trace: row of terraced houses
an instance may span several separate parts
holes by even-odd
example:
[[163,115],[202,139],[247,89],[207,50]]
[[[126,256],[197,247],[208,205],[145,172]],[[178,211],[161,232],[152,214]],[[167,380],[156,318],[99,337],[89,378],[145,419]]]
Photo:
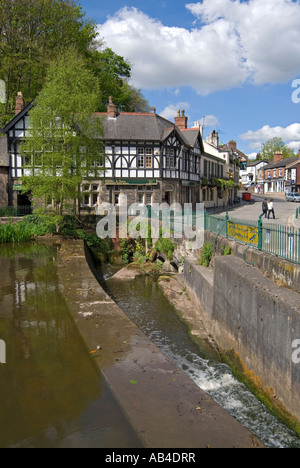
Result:
[[[218,134],[215,130],[204,142],[201,128],[198,123],[189,128],[185,111],[179,110],[172,123],[155,112],[150,113],[135,113],[119,112],[110,97],[106,113],[99,113],[94,116],[103,120],[104,134],[97,137],[103,144],[105,151],[103,178],[82,181],[82,196],[81,209],[93,211],[102,202],[118,204],[121,194],[127,195],[129,204],[136,203],[150,205],[154,203],[190,203],[194,204],[203,202],[206,207],[225,206],[233,204],[239,182],[240,162],[244,155],[238,152],[234,140],[226,145],[220,145]],[[34,103],[25,106],[22,94],[17,93],[15,117],[2,130],[0,141],[0,206],[19,206],[32,204],[31,195],[23,193],[21,177],[24,173],[24,162],[19,152],[19,144],[27,137],[29,129],[29,113]],[[236,183],[226,185],[226,181]]]

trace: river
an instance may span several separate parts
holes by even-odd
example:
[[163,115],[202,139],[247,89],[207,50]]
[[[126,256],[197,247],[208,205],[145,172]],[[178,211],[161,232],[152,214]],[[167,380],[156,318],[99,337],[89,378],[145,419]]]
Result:
[[58,282],[56,263],[57,247],[35,244],[0,245],[0,339],[6,342],[6,363],[0,364],[0,448],[124,448],[141,447],[140,443],[116,402],[102,377],[96,368],[69,312]]
[[108,293],[128,316],[161,350],[195,381],[200,388],[205,391],[217,402],[246,427],[269,448],[300,448],[300,440],[295,433],[273,415],[269,411],[248,389],[245,385],[237,380],[228,366],[216,360],[214,351],[209,352],[206,345],[200,347],[191,340],[187,326],[180,318],[156,282],[150,277],[136,279],[130,282],[113,280],[109,279],[116,270],[112,267],[102,267],[98,266],[97,275],[99,281]]

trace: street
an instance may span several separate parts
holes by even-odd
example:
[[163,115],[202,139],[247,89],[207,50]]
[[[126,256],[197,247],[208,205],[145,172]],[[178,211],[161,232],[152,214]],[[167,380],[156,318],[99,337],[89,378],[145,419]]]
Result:
[[[262,203],[265,197],[268,201],[273,197],[274,204],[274,208],[276,219],[272,219],[268,220],[263,217],[263,221],[267,223],[273,223],[291,226],[291,227],[300,228],[300,220],[295,220],[296,210],[299,206],[300,209],[300,203],[287,202],[283,193],[277,193],[273,194],[271,193],[266,195],[260,194],[252,194],[252,198],[251,202],[247,202],[241,201],[241,204],[228,210],[230,218],[235,218],[243,220],[253,220],[257,221],[262,212]],[[242,201],[242,193],[240,195]]]

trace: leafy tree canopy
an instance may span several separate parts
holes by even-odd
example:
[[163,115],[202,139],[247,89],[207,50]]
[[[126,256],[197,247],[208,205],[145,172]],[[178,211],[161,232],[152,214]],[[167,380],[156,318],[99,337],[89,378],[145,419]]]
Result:
[[274,138],[267,140],[262,146],[261,152],[259,158],[262,160],[270,162],[273,161],[275,152],[280,151],[283,153],[284,158],[287,158],[295,156],[295,154],[293,150],[287,147],[286,143],[284,142],[282,138],[274,137]]
[[99,105],[99,82],[92,72],[88,69],[85,61],[73,46],[61,53],[49,66],[43,90],[36,99],[36,103],[29,114],[30,130],[25,141],[21,144],[20,153],[25,159],[25,174],[22,179],[25,191],[31,191],[33,198],[37,199],[46,198],[45,202],[53,201],[58,213],[62,213],[66,203],[73,199],[75,208],[80,197],[80,185],[83,180],[89,180],[94,177],[99,178],[103,173],[103,149],[95,136],[102,136],[102,120],[90,117]]
[[109,48],[104,49],[95,22],[86,18],[85,13],[77,0],[0,0],[0,80],[4,80],[6,87],[6,104],[0,104],[0,127],[10,120],[14,111],[15,99],[18,91],[22,91],[24,98],[27,103],[33,100],[42,89],[50,62],[64,49],[71,45],[83,56],[89,68],[99,80],[101,101],[97,110],[104,110],[110,94],[121,110],[128,110],[128,106],[132,105],[132,89],[126,83],[131,73],[131,68],[124,58],[117,55]]

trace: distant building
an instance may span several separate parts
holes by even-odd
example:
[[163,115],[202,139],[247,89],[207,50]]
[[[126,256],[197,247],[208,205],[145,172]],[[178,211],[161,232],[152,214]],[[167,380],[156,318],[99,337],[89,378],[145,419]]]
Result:
[[258,183],[263,193],[276,193],[285,192],[288,186],[289,188],[291,184],[286,178],[286,172],[287,168],[298,162],[300,162],[299,155],[294,157],[284,159],[282,152],[279,151],[274,154],[274,161],[266,165],[258,171]]
[[245,169],[241,168],[240,175],[241,179],[241,183],[244,185],[252,184],[256,187],[258,180],[258,174],[260,169],[261,169],[268,164],[267,162],[263,161],[254,161],[248,160],[246,163],[246,167]]

